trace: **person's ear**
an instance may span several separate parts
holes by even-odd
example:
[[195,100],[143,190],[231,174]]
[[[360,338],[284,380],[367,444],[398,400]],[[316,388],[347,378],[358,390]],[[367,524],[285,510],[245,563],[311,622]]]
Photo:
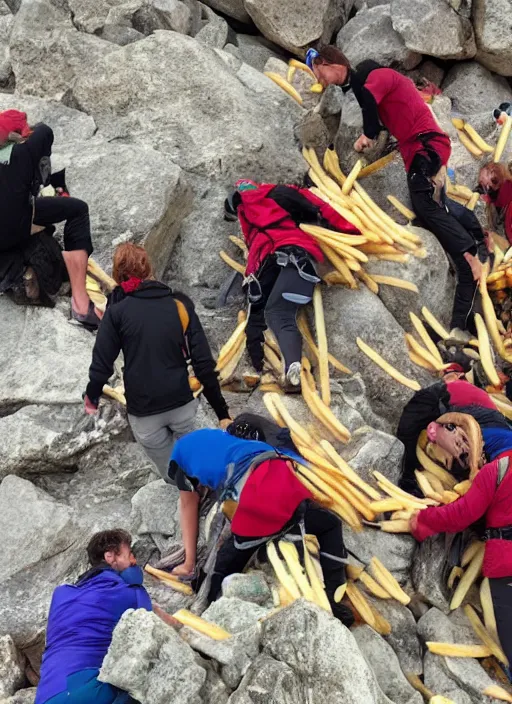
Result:
[[116,553],[113,551],[106,551],[104,554],[104,558],[105,562],[109,565],[111,565],[115,562],[116,558]]

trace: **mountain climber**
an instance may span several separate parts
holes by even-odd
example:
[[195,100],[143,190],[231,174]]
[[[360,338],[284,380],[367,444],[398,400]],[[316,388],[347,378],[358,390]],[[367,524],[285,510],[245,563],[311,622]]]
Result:
[[[484,535],[485,549],[482,573],[489,581],[499,637],[503,649],[508,659],[512,663],[512,475],[509,466],[512,455],[512,443],[495,443],[490,452],[488,439],[486,451],[490,459],[485,465],[481,459],[483,440],[478,423],[470,416],[459,413],[447,413],[428,426],[429,439],[442,447],[460,461],[461,453],[467,455],[465,463],[470,470],[471,486],[466,494],[454,502],[440,507],[431,507],[413,514],[410,521],[410,531],[419,542],[438,533],[456,533],[464,530],[485,515],[486,529]],[[484,428],[484,439],[487,432]],[[508,432],[512,438],[512,430]]]
[[[399,484],[401,488],[418,496],[422,496],[414,472],[418,467],[416,448],[420,433],[441,414],[448,411],[460,411],[474,415],[478,421],[492,428],[509,429],[507,421],[498,411],[490,395],[467,380],[466,375],[470,368],[468,360],[460,359],[461,363],[451,363],[441,372],[442,380],[415,393],[404,409],[400,419],[396,435],[405,447],[401,476]],[[510,438],[512,443],[512,431],[510,431]]]
[[151,600],[143,585],[143,572],[137,564],[131,549],[131,535],[124,530],[114,529],[94,534],[87,547],[90,569],[81,576],[75,584],[65,584],[57,587],[53,594],[49,613],[45,649],[42,660],[41,675],[34,704],[82,704],[89,701],[98,704],[127,704],[134,701],[127,693],[111,685],[98,681],[98,674],[111,642],[114,629],[125,611],[129,609],[154,610],[167,624],[173,621],[156,605],[152,607]]
[[412,205],[419,222],[434,234],[453,263],[457,277],[457,284],[451,322],[451,337],[465,341],[470,339],[471,318],[478,282],[482,274],[482,264],[488,257],[484,233],[475,215],[459,204],[446,198],[445,190],[446,168],[451,152],[450,138],[439,126],[432,111],[410,79],[390,68],[384,68],[373,61],[364,61],[354,70],[342,52],[334,46],[325,46],[318,51],[313,49],[308,50],[307,60],[317,79],[324,87],[331,84],[340,85],[345,92],[352,89],[363,113],[363,133],[354,144],[354,149],[359,152],[371,147],[383,127],[396,138],[405,166]]
[[124,379],[129,423],[135,436],[166,482],[169,458],[174,440],[194,429],[195,419],[199,401],[193,397],[188,368],[189,359],[206,397],[223,427],[230,423],[228,407],[223,397],[215,370],[215,363],[205,334],[191,300],[182,293],[173,292],[168,286],[154,279],[150,259],[144,248],[131,243],[124,243],[115,249],[113,261],[113,278],[120,283],[113,292],[98,332],[93,352],[85,398],[85,411],[90,414],[96,413],[103,387],[112,375],[115,361],[121,350],[124,356]]
[[296,321],[298,308],[311,301],[314,287],[320,280],[316,270],[316,263],[324,261],[322,251],[314,239],[299,228],[300,223],[321,225],[349,233],[360,232],[324,202],[306,189],[290,185],[258,184],[248,180],[238,180],[233,193],[225,200],[225,217],[233,221],[238,217],[248,249],[248,257],[245,282],[250,309],[246,331],[247,347],[253,366],[258,373],[262,372],[264,363],[263,342],[267,325],[275,335],[285,361],[285,380],[290,390],[300,385],[302,340]]
[[[334,613],[349,626],[354,620],[348,608],[334,602],[334,592],[345,580],[344,561],[346,554],[343,542],[341,520],[312,501],[312,496],[295,475],[293,460],[301,458],[288,448],[283,452],[260,440],[246,439],[261,435],[261,425],[257,422],[253,428],[248,422],[236,422],[225,431],[206,429],[198,430],[180,439],[174,447],[169,466],[169,473],[182,493],[194,493],[199,503],[199,494],[208,489],[220,494],[220,500],[228,499],[239,502],[231,522],[232,535],[222,546],[217,556],[209,593],[210,602],[219,596],[223,579],[229,575],[243,570],[252,555],[272,538],[290,534],[299,538],[304,531],[317,536],[320,547],[320,559],[324,575],[326,592]],[[193,572],[195,565],[195,548],[197,537],[197,513],[181,516],[187,567]],[[243,434],[242,438],[230,432]]]
[[510,244],[512,244],[512,174],[508,166],[500,163],[494,163],[492,162],[481,168],[479,175],[479,184],[480,188],[484,193],[489,206],[491,207],[491,216],[494,215],[492,209],[495,208],[503,222],[505,234]]
[[[91,239],[88,205],[84,202],[72,197],[36,197],[41,187],[48,185],[51,174],[50,158],[54,135],[50,127],[42,123],[29,127],[26,114],[15,110],[0,112],[0,261],[25,248],[30,242],[32,232],[40,230],[57,223],[64,222],[64,250],[62,254],[69,278],[72,294],[72,318],[90,329],[97,328],[102,313],[97,311],[87,295],[85,284],[88,258],[93,250]],[[26,280],[34,286],[35,271],[30,267],[25,272]]]

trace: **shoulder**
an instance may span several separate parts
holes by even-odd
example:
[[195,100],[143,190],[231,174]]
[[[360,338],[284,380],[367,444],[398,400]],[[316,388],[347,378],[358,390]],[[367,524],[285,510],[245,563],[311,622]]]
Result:
[[195,308],[194,304],[191,298],[182,292],[177,291],[173,291],[172,294],[173,298],[183,303],[189,312],[194,312]]

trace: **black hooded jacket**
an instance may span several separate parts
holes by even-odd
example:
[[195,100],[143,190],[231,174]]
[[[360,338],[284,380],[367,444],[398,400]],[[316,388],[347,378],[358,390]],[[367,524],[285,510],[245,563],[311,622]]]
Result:
[[[173,293],[169,287],[157,281],[143,282],[134,292],[124,295],[121,288],[116,289],[113,303],[108,308],[99,327],[89,372],[90,380],[85,393],[93,403],[97,403],[103,388],[112,374],[114,363],[121,350],[125,356],[124,381],[128,412],[136,417],[153,415],[180,407],[192,401],[193,395],[189,385],[185,354],[187,344],[195,374],[205,389],[203,393],[220,420],[229,417],[228,407],[223,397],[215,370],[215,363],[204,331],[190,299],[182,293]],[[182,301],[189,315],[189,323],[185,339],[175,299]]]

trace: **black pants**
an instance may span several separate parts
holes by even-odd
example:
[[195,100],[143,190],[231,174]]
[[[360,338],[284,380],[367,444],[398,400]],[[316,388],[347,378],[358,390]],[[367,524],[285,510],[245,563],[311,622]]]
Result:
[[84,201],[70,197],[57,197],[41,197],[35,199],[34,225],[44,226],[51,225],[65,221],[64,232],[64,250],[69,251],[85,250],[89,256],[93,251],[91,235],[88,205]]
[[512,670],[512,576],[505,578],[490,578],[489,580],[496,621],[498,633],[502,648],[509,661],[509,666]]
[[[251,304],[250,316],[246,331],[247,345],[252,364],[257,371],[262,371],[264,356],[263,346],[264,342],[264,332],[267,326],[274,333],[285,361],[285,372],[293,362],[300,361],[302,353],[302,338],[297,326],[296,317],[300,306],[310,301],[313,294],[314,284],[301,278],[295,266],[291,265],[284,267],[278,266],[273,256],[266,258],[258,275],[262,296],[258,302]],[[300,303],[283,297],[291,294],[303,298],[304,302]]]
[[[336,515],[320,507],[312,502],[308,502],[304,515],[305,528],[306,532],[317,537],[321,552],[340,558],[345,558],[347,554],[344,546],[342,532],[342,523]],[[259,548],[238,549],[235,545],[235,539],[232,535],[222,546],[217,557],[208,598],[210,602],[214,600],[220,596],[223,579],[231,574],[242,572],[249,560]],[[337,588],[346,581],[345,568],[344,564],[325,556],[321,555],[320,560],[324,577],[325,589],[333,610],[334,615],[344,621],[347,625],[351,625],[353,618],[348,608],[334,602],[334,594]],[[300,536],[300,529],[298,525],[292,525],[288,532]],[[255,541],[259,538],[247,538],[236,536],[237,541],[241,543]],[[296,542],[298,550],[302,554],[301,542]]]
[[421,170],[422,163],[418,164],[415,159],[408,175],[408,185],[413,209],[422,226],[431,231],[436,237],[451,260],[455,269],[457,282],[450,326],[466,330],[472,323],[472,312],[477,286],[470,267],[463,255],[468,251],[476,255],[476,241],[484,236],[479,223],[473,212],[453,201],[445,199],[444,204],[439,204],[433,199],[434,189],[428,178]]

